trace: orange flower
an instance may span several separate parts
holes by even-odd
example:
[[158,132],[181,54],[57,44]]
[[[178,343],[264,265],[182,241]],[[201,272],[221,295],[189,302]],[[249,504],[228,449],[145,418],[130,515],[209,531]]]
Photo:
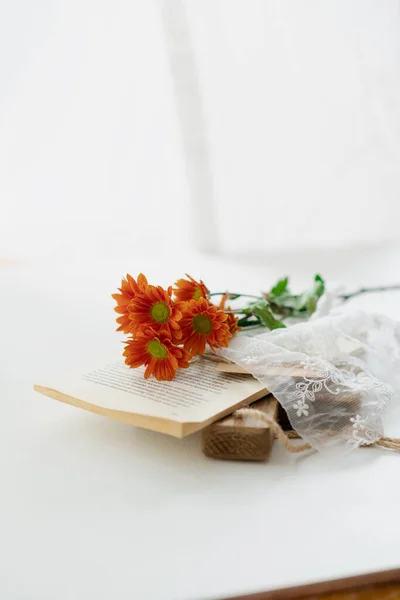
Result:
[[152,327],[157,333],[163,329],[169,332],[174,342],[183,337],[178,322],[181,318],[182,314],[177,305],[173,301],[171,297],[172,293],[172,286],[165,290],[160,286],[147,285],[136,295],[128,306],[129,316],[132,326],[131,330],[135,332],[139,329]]
[[172,380],[175,376],[178,368],[188,368],[191,355],[185,349],[173,345],[169,332],[165,330],[157,332],[150,328],[135,333],[135,339],[131,339],[126,342],[126,346],[124,350],[125,363],[132,368],[135,368],[143,365],[147,367],[144,374],[146,380],[152,373],[159,380]]
[[[232,313],[229,314],[227,314],[227,318],[226,322],[229,328],[229,330],[232,336],[238,331],[242,329],[237,324],[239,319]],[[225,306],[228,296],[227,294],[224,294],[221,299],[219,306],[220,311],[221,310],[226,310],[230,311],[232,307],[228,306]]]
[[132,329],[132,322],[129,317],[129,313],[128,308],[135,295],[147,286],[147,279],[143,274],[139,274],[137,281],[127,273],[126,279],[122,279],[121,286],[118,290],[122,293],[113,294],[112,297],[116,300],[117,304],[114,310],[121,315],[121,316],[116,319],[119,326],[117,331],[122,331],[125,333],[130,333]]
[[178,301],[187,302],[193,299],[197,301],[202,297],[207,298],[209,291],[201,279],[199,283],[189,275],[186,274],[189,280],[185,279],[179,279],[175,284],[177,287],[173,290]]
[[227,315],[215,306],[210,304],[205,298],[200,298],[198,301],[192,300],[188,303],[183,315],[180,325],[182,330],[182,340],[185,348],[193,354],[202,354],[205,350],[206,342],[214,352],[215,348],[226,347],[231,336],[227,322]]

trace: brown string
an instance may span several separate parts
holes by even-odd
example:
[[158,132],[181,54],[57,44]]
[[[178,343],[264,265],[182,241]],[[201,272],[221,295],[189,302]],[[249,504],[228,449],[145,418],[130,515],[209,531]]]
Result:
[[400,452],[400,439],[387,437],[382,437],[374,443],[374,445],[394,450],[395,451]]
[[[259,410],[251,408],[238,409],[234,414],[235,417],[257,417],[271,428],[279,442],[291,453],[300,453],[313,448],[309,443],[299,444],[294,444],[290,442],[290,439],[302,439],[296,431],[292,430],[285,432],[273,417],[268,416],[263,412]],[[400,438],[383,437],[372,444],[366,445],[365,443],[364,448],[373,445],[389,449],[400,452]]]
[[276,421],[275,419],[267,415],[260,410],[249,408],[238,409],[234,414],[235,417],[257,417],[264,422],[270,427],[281,444],[291,453],[299,453],[313,448],[311,445],[307,443],[299,445],[291,443],[289,438],[281,427]]

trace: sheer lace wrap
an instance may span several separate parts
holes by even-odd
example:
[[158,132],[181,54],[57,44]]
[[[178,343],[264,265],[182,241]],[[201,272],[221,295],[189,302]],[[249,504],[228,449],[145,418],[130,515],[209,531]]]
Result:
[[384,435],[382,420],[384,412],[399,388],[400,364],[400,324],[386,317],[359,311],[348,314],[327,315],[281,329],[250,337],[242,333],[232,340],[228,348],[223,350],[223,356],[239,365],[256,377],[274,395],[285,410],[294,429],[316,449],[321,450],[333,446],[344,449],[354,448],[373,443]]

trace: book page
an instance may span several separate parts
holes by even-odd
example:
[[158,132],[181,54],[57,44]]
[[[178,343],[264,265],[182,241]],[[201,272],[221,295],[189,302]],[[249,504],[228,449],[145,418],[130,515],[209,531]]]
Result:
[[[225,412],[248,399],[249,403],[265,395],[265,388],[260,382],[246,375],[221,373],[217,369],[217,363],[199,358],[189,369],[180,371],[172,382],[163,381],[159,382],[155,378],[143,379],[144,368],[130,369],[121,359],[84,373],[76,377],[65,377],[61,380],[46,383],[44,387],[102,408],[184,423],[199,423]],[[42,386],[36,386],[37,391],[43,392]]]

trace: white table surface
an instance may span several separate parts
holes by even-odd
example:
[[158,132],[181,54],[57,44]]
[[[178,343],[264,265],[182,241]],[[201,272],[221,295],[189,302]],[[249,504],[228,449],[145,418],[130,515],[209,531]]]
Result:
[[[47,371],[68,370],[121,349],[120,338],[114,331],[111,293],[127,269],[134,275],[142,269],[154,283],[166,284],[186,271],[203,278],[210,286],[251,292],[268,286],[280,275],[293,273],[295,284],[304,284],[318,270],[328,278],[355,285],[400,281],[400,251],[394,248],[278,256],[252,262],[198,257],[162,257],[162,262],[137,255],[94,264],[23,264],[0,268],[0,395],[1,399],[0,440],[0,599],[5,600],[30,599],[51,600],[143,600],[184,600],[212,598],[315,581],[400,566],[400,455],[386,451],[362,448],[344,461],[316,454],[292,458],[275,443],[270,462],[257,464],[213,461],[202,456],[198,434],[181,441],[139,429],[66,406],[34,393],[31,386]],[[400,293],[360,300],[363,305],[377,303],[381,310],[396,317],[400,310]],[[400,420],[396,430],[400,438]]]

